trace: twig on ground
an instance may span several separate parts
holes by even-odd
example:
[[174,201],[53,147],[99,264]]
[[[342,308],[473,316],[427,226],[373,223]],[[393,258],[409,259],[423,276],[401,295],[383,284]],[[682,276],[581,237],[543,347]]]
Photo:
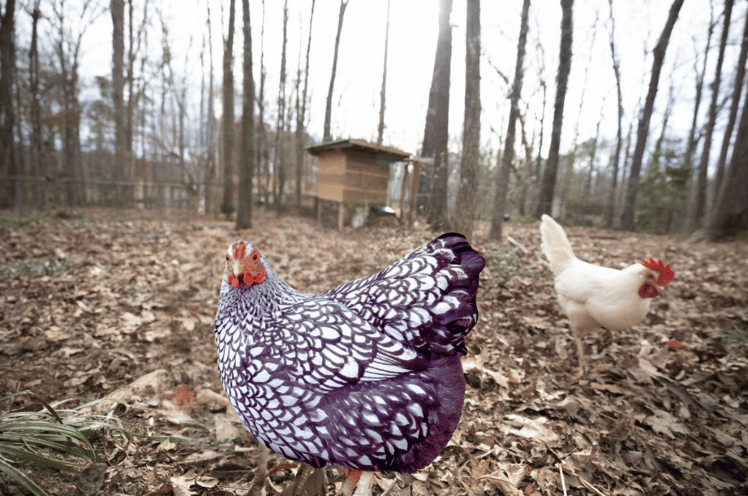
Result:
[[563,470],[564,469],[560,466],[562,465],[557,465],[559,470],[562,485],[563,495],[566,496],[567,496],[567,493],[565,484],[565,480]]

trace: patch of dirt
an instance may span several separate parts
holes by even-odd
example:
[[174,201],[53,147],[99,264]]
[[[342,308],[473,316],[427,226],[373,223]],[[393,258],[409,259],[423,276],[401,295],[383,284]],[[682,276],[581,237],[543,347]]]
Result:
[[[575,380],[577,359],[567,320],[558,307],[549,268],[541,253],[538,223],[507,223],[504,231],[513,241],[500,244],[487,240],[488,224],[479,222],[474,245],[487,259],[478,299],[481,317],[467,341],[469,355],[463,360],[468,388],[461,422],[451,442],[433,464],[415,474],[379,473],[373,492],[377,496],[453,494],[520,495],[583,494],[627,495],[644,494],[746,494],[748,487],[748,244],[691,244],[682,238],[571,227],[567,232],[578,256],[589,262],[620,268],[650,256],[671,263],[677,277],[655,301],[646,320],[626,333],[591,332],[584,340],[591,371],[580,381]],[[231,223],[175,216],[149,218],[142,212],[75,211],[60,218],[43,217],[22,222],[0,217],[0,397],[30,389],[51,403],[72,396],[115,399],[127,407],[117,415],[136,436],[124,459],[108,467],[100,494],[277,494],[289,492],[299,466],[273,453],[260,471],[261,450],[227,405],[215,362],[213,327],[225,249],[239,237],[259,246],[281,278],[302,292],[315,293],[380,270],[436,235],[424,229],[368,228],[340,232],[320,227],[310,219],[256,212],[253,229],[237,233]],[[74,494],[78,477],[21,466],[53,494]],[[345,471],[335,466],[310,477],[332,494],[339,486]],[[0,494],[25,494],[22,490],[0,476]],[[20,406],[25,400],[21,397],[0,404],[2,412]]]

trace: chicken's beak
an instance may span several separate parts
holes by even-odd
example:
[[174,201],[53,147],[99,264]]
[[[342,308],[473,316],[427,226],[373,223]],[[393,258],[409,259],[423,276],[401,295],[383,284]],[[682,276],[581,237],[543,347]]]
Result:
[[239,260],[235,260],[232,266],[232,271],[234,276],[238,278],[242,273],[243,271],[243,262]]

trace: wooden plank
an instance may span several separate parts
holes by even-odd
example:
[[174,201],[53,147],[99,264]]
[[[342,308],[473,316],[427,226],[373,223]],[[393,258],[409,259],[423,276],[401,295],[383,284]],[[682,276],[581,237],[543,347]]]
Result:
[[343,198],[343,202],[347,204],[354,203],[369,203],[386,204],[387,198],[387,191],[379,192],[375,192],[363,190],[351,190],[349,189],[344,191]]
[[316,195],[319,199],[328,200],[332,201],[339,202],[343,201],[343,188],[339,186],[321,183],[318,183],[316,190]]
[[345,175],[346,156],[338,151],[321,152],[318,164],[318,172],[315,193],[316,196],[321,199],[339,202],[343,201],[343,183]]
[[348,173],[345,177],[343,184],[344,189],[352,188],[355,189],[371,190],[376,191],[387,190],[389,179],[388,177],[378,176],[360,173]]

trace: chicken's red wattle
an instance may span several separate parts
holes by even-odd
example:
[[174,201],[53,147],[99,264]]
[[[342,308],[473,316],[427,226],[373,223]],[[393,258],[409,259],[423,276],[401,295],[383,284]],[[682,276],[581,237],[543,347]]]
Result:
[[658,297],[659,293],[656,287],[648,282],[641,285],[638,291],[639,296],[643,298],[653,298]]

